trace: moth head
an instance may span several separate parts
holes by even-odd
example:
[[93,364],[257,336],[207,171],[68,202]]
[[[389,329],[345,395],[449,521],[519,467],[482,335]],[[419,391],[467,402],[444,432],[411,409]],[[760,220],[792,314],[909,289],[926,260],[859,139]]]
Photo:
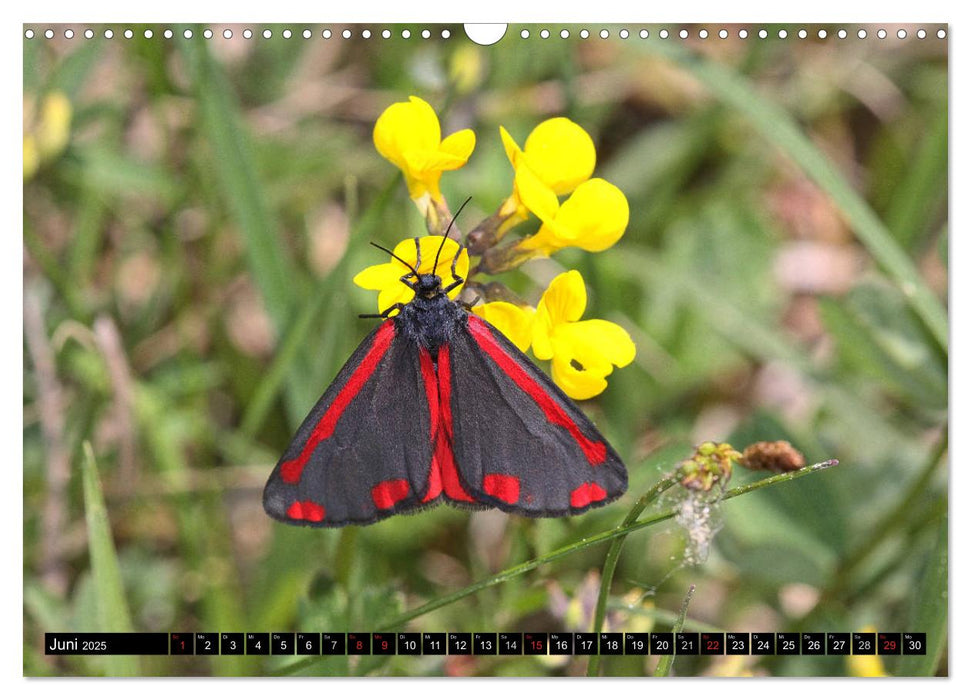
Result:
[[442,289],[442,281],[440,276],[436,274],[422,274],[418,276],[416,294],[428,298],[432,298],[440,294]]

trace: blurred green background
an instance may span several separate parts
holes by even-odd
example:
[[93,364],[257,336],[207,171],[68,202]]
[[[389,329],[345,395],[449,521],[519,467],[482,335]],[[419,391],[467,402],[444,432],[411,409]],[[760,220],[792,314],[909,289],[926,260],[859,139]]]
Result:
[[[707,560],[688,562],[683,528],[670,521],[632,534],[624,547],[609,599],[609,630],[669,630],[689,586],[697,585],[684,626],[687,630],[927,632],[929,654],[855,666],[838,657],[681,657],[675,675],[850,675],[876,670],[895,675],[946,675],[947,568],[947,42],[934,26],[887,26],[887,38],[832,26],[746,26],[707,27],[687,26],[689,39],[659,38],[659,26],[588,26],[511,26],[499,44],[476,47],[457,25],[412,26],[369,26],[371,35],[321,37],[323,26],[251,26],[213,26],[210,40],[200,27],[134,26],[56,25],[34,26],[24,42],[24,671],[26,675],[222,675],[281,673],[296,660],[277,657],[44,657],[44,631],[370,631],[506,568],[617,526],[639,496],[704,440],[790,440],[812,462],[837,457],[840,467],[720,504]],[[471,126],[479,139],[470,163],[441,182],[452,208],[473,197],[459,224],[467,231],[510,193],[512,173],[497,132],[501,123],[519,142],[547,116],[569,116],[593,136],[599,156],[595,174],[619,186],[630,202],[631,224],[618,245],[598,255],[570,249],[501,278],[532,303],[557,271],[579,269],[589,286],[588,316],[622,323],[639,346],[635,364],[614,372],[607,392],[584,405],[628,463],[631,487],[624,499],[577,518],[538,521],[444,507],[362,528],[317,531],[275,524],[261,510],[260,489],[296,426],[371,326],[375,299],[349,282],[357,270],[384,260],[367,242],[390,245],[424,230],[399,173],[374,151],[370,131],[381,110],[413,93],[433,104],[447,133]],[[397,625],[400,631],[588,631],[606,546],[581,550]],[[326,657],[289,672],[330,675],[576,675],[586,673],[586,657]],[[656,657],[607,657],[604,675],[651,673]],[[737,471],[732,484],[757,478]],[[535,218],[516,231],[535,232]]]

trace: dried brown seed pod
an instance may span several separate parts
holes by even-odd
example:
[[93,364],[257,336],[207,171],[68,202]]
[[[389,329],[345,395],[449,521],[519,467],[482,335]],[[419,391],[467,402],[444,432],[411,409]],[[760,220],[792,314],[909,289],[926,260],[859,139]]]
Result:
[[798,470],[806,466],[805,457],[787,441],[781,441],[767,442],[763,441],[752,444],[745,449],[739,463],[748,468],[754,470],[770,471],[776,473],[784,473]]

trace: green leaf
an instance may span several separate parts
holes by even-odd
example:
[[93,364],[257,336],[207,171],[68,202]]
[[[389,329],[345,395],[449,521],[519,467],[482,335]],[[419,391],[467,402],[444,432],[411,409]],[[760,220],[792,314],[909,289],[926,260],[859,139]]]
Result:
[[[130,614],[122,583],[121,573],[93,452],[90,443],[85,442],[82,475],[90,561],[96,595],[97,619],[100,626],[99,631],[110,632],[133,632]],[[109,676],[131,676],[140,674],[139,661],[136,656],[107,656],[104,663]]]

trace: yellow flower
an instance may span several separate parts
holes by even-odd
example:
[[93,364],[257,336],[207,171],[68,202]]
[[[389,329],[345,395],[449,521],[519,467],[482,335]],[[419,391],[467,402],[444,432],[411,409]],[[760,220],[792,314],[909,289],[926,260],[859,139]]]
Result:
[[25,134],[23,138],[23,178],[26,180],[31,178],[39,168],[40,164],[40,158],[37,147],[36,140],[32,134]]
[[[421,238],[401,241],[394,249],[394,255],[410,264],[422,275],[432,273],[436,255],[438,255],[438,264],[434,271],[441,279],[444,288],[456,281],[452,271],[452,260],[458,255],[454,275],[465,280],[469,274],[469,257],[464,247],[459,254],[459,244],[452,239],[439,236],[426,236]],[[396,304],[406,304],[414,298],[414,291],[400,279],[411,274],[411,269],[399,260],[392,258],[391,262],[368,267],[354,277],[353,282],[364,289],[379,290],[378,310],[381,314]],[[463,285],[459,284],[448,293],[449,298],[456,299]],[[412,275],[407,280],[413,283],[417,280]],[[388,315],[397,315],[395,311]]]
[[449,78],[457,93],[465,95],[473,91],[481,84],[486,72],[486,60],[481,47],[470,42],[459,46],[452,55],[449,61]]
[[517,172],[523,167],[527,167],[542,183],[556,195],[566,195],[592,175],[596,162],[596,153],[593,141],[584,129],[567,118],[559,117],[546,120],[538,125],[528,136],[523,149],[519,147],[507,131],[500,125],[500,133],[507,156]]
[[44,97],[40,104],[39,112],[33,99],[24,99],[23,175],[25,179],[31,178],[43,162],[52,159],[65,149],[69,140],[72,111],[69,99],[62,92],[54,92]]
[[567,194],[589,178],[596,164],[596,153],[592,138],[579,126],[567,118],[559,117],[546,120],[538,125],[527,138],[525,148],[521,149],[505,128],[500,125],[500,133],[506,154],[516,173],[512,193],[499,209],[503,220],[500,235],[516,224],[527,219],[531,208],[520,193],[520,184],[523,178],[528,178],[533,188],[540,187],[555,201],[557,196]]
[[850,675],[857,677],[882,677],[889,676],[880,657],[876,655],[852,655],[845,658]]
[[573,399],[586,399],[601,393],[607,386],[606,377],[612,372],[613,366],[624,367],[635,357],[635,347],[628,333],[618,325],[604,320],[595,319],[580,321],[586,306],[586,289],[579,271],[572,270],[556,276],[544,293],[537,307],[533,328],[532,348],[536,357],[543,360],[552,359],[552,378]]
[[[849,675],[857,677],[884,677],[889,675],[886,670],[881,658],[876,654],[875,648],[872,655],[861,655],[855,654],[846,657],[846,664]],[[876,628],[871,625],[866,625],[859,631],[869,633],[876,633]]]
[[409,102],[394,103],[385,110],[375,123],[373,138],[376,148],[381,155],[402,170],[412,199],[417,201],[427,197],[436,202],[443,201],[438,182],[443,171],[458,169],[466,163],[475,146],[475,134],[469,129],[464,129],[442,139],[439,120],[431,106],[422,99],[412,96]]
[[532,341],[535,310],[529,307],[521,307],[511,303],[502,301],[495,301],[476,306],[471,310],[487,321],[501,332],[519,349],[525,353]]
[[571,196],[561,205],[555,196],[527,171],[517,173],[518,190],[523,202],[543,222],[539,232],[517,244],[520,250],[536,251],[545,255],[566,247],[578,247],[591,252],[598,252],[613,246],[625,232],[629,219],[629,206],[626,198],[619,188],[600,178],[590,179],[578,186]]

